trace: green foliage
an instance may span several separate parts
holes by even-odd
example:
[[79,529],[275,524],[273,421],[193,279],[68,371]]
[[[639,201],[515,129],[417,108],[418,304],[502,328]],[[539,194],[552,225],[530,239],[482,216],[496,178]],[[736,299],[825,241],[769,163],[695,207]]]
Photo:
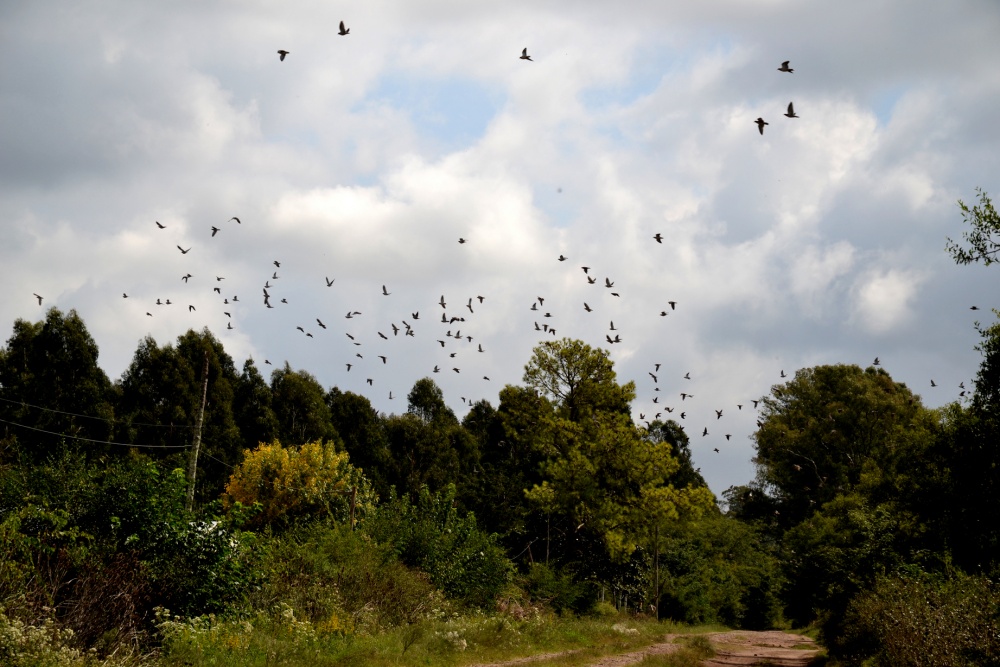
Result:
[[399,562],[390,546],[378,544],[366,534],[346,527],[315,523],[300,527],[272,540],[268,545],[261,566],[263,585],[253,596],[253,607],[259,609],[271,609],[280,604],[287,605],[313,624],[327,628],[339,627],[346,634],[381,632],[400,625],[415,623],[443,606],[444,602],[423,573],[408,568]]
[[278,438],[292,446],[320,440],[339,441],[339,437],[332,423],[330,409],[325,400],[325,392],[313,375],[303,370],[293,371],[286,361],[285,366],[272,372],[271,383],[273,407],[278,420]]
[[896,575],[880,577],[875,586],[855,599],[848,610],[845,631],[834,647],[841,653],[858,662],[869,657],[871,667],[968,667],[1000,664],[1000,590],[988,579],[957,574],[947,578],[910,570]]
[[526,366],[523,379],[527,384],[555,402],[559,406],[560,415],[574,422],[579,422],[595,411],[606,411],[627,414],[631,402],[635,396],[635,384],[631,382],[621,385],[617,384],[613,363],[605,350],[592,348],[581,341],[564,338],[559,341],[549,341],[536,346],[531,359]]
[[994,236],[1000,232],[1000,216],[995,209],[991,200],[984,190],[976,188],[979,204],[970,207],[962,201],[958,201],[964,223],[971,225],[971,231],[963,232],[963,236],[969,247],[963,247],[948,237],[946,248],[956,263],[963,265],[981,261],[987,266],[997,261],[996,255],[1000,250],[1000,245]]
[[343,392],[333,386],[325,396],[326,403],[330,409],[332,422],[335,428],[343,439],[345,449],[349,454],[354,465],[363,470],[379,497],[388,497],[391,485],[390,478],[392,474],[392,458],[389,450],[384,421],[366,397],[350,392]]
[[831,365],[799,370],[791,381],[773,388],[772,395],[763,398],[760,407],[761,428],[754,434],[759,486],[773,495],[783,528],[792,527],[839,494],[864,483],[865,493],[877,500],[897,496],[900,467],[922,454],[933,442],[937,426],[937,415],[921,405],[919,399],[902,384],[894,382],[884,370],[873,367],[863,370],[857,366]]
[[233,402],[233,412],[243,442],[248,446],[261,443],[266,443],[276,439],[279,426],[277,417],[272,406],[273,401],[271,389],[258,370],[251,358],[244,363],[242,373],[235,382]]
[[513,566],[494,536],[478,529],[474,514],[462,514],[455,505],[456,488],[450,485],[438,493],[432,493],[425,486],[413,501],[407,496],[392,499],[378,508],[362,527],[378,542],[391,545],[404,563],[418,567],[428,573],[432,582],[452,598],[480,607],[490,607],[513,578]]
[[[150,336],[141,341],[130,365],[122,375],[118,410],[124,423],[119,436],[124,441],[143,445],[147,453],[171,456],[175,465],[182,465],[183,456],[176,447],[192,445],[193,431],[201,405],[203,372],[206,356],[208,360],[208,386],[195,498],[202,503],[213,501],[222,491],[231,467],[239,461],[243,445],[233,412],[234,387],[239,382],[233,360],[224,350],[221,343],[206,329],[199,333],[191,330],[178,337],[177,344],[160,347]],[[156,447],[171,447],[161,451]]]
[[660,617],[691,624],[717,623],[732,627],[757,630],[774,627],[781,622],[781,590],[785,580],[779,558],[757,532],[747,525],[728,517],[714,516],[693,522],[682,523],[661,538],[661,549],[659,557],[661,586]]
[[[20,319],[15,322],[12,335],[0,352],[0,406],[0,418],[9,423],[2,424],[2,441],[19,444],[13,452],[32,461],[40,461],[60,448],[60,434],[100,441],[111,439],[115,414],[113,409],[114,393],[111,383],[97,364],[98,348],[79,315],[73,309],[65,315],[55,308],[50,308],[44,321],[33,324]],[[98,442],[79,445],[96,454],[106,451]],[[18,428],[11,423],[55,433],[51,435]]]
[[539,562],[530,564],[527,572],[522,579],[523,586],[532,599],[545,605],[558,613],[570,612],[581,614],[594,608],[599,591],[594,582],[582,580],[569,568],[556,568],[544,563]]

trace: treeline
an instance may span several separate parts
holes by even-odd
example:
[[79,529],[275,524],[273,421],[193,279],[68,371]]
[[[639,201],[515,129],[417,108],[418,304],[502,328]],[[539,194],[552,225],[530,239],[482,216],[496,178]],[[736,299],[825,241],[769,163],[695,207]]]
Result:
[[[36,625],[49,618],[75,631],[79,643],[108,650],[124,641],[156,643],[156,608],[187,616],[251,613],[283,605],[309,621],[347,634],[415,622],[441,594],[453,605],[490,610],[542,606],[565,614],[617,609],[693,623],[722,623],[733,627],[818,626],[831,650],[847,663],[874,659],[877,664],[990,664],[998,661],[998,572],[1000,425],[1000,325],[983,330],[983,362],[968,402],[933,410],[881,368],[837,365],[805,369],[761,399],[753,482],[726,491],[721,509],[692,463],[684,428],[672,420],[639,427],[629,416],[635,385],[619,382],[607,353],[570,339],[540,343],[526,363],[522,386],[506,385],[496,406],[481,400],[459,421],[429,377],[413,384],[404,414],[379,414],[362,395],[321,386],[309,371],[278,367],[266,379],[251,359],[238,368],[212,333],[189,331],[167,346],[145,338],[121,378],[113,382],[99,369],[97,346],[78,314],[53,309],[37,324],[19,320],[0,357],[0,613]],[[186,469],[206,377],[207,388],[194,509],[185,509]],[[932,662],[900,661],[900,654],[931,655],[930,636],[937,644]]]

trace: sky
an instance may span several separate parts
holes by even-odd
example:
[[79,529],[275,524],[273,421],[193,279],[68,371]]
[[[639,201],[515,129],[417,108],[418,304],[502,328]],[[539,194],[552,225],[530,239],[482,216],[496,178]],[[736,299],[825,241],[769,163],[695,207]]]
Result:
[[[523,369],[539,342],[570,337],[609,351],[620,381],[636,382],[635,420],[674,417],[690,434],[695,464],[716,493],[753,479],[754,400],[802,368],[825,364],[880,365],[934,408],[953,401],[979,368],[975,322],[992,323],[1000,268],[955,265],[944,246],[967,230],[956,202],[1000,191],[1000,5],[993,0],[708,0],[697,2],[557,0],[492,3],[453,0],[128,2],[123,0],[5,0],[0,8],[0,257],[7,283],[0,301],[0,329],[43,318],[48,307],[77,311],[100,348],[100,364],[113,381],[122,375],[144,336],[168,345],[189,329],[209,328],[240,367],[251,356],[264,374],[285,364],[312,373],[322,385],[364,394],[385,414],[406,412],[406,395],[418,379],[432,376],[459,418],[476,399],[494,404],[505,384],[523,385]],[[790,101],[799,118],[784,117]]]

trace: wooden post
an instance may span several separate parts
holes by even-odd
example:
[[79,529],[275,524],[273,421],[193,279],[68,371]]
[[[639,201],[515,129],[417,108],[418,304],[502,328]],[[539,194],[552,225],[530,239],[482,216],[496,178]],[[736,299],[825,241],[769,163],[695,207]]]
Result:
[[187,492],[186,509],[189,513],[193,509],[197,464],[201,440],[204,413],[206,404],[209,366],[209,356],[206,348],[204,356],[202,387],[202,395],[199,413],[197,418],[192,448],[189,455],[187,473],[188,487]]
[[357,487],[353,486],[351,491],[350,508],[350,522],[351,530],[354,531],[355,527],[355,515],[356,501]]
[[659,620],[659,600],[660,596],[659,573],[658,559],[659,549],[659,541],[658,537],[659,531],[658,523],[655,528],[654,559],[655,582],[654,583],[654,597],[655,617],[658,622]]

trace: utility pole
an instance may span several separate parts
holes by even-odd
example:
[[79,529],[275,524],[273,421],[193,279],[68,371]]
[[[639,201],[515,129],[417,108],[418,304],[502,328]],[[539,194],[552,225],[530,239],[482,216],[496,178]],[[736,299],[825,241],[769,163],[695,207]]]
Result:
[[654,598],[655,616],[657,621],[660,621],[659,608],[660,591],[659,574],[659,565],[658,561],[659,551],[659,524],[657,523],[655,528],[654,559],[655,578],[654,591]]
[[197,465],[202,433],[203,420],[207,397],[209,361],[208,351],[206,348],[204,356],[202,387],[202,395],[199,413],[197,418],[192,448],[188,458],[187,478],[188,484],[186,506],[186,510],[190,512],[193,508]]

